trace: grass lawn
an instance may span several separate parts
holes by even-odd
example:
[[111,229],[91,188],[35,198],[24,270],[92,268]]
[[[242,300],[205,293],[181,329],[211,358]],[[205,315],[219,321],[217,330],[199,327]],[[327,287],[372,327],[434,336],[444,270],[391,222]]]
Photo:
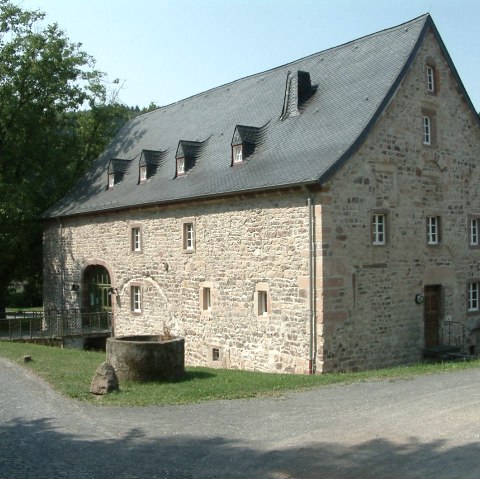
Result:
[[[182,380],[174,382],[154,382],[148,383],[120,382],[120,392],[98,397],[89,393],[90,383],[95,370],[105,359],[105,353],[60,348],[31,344],[0,341],[0,355],[25,366],[47,381],[58,391],[66,396],[80,400],[108,405],[129,406],[160,405],[194,403],[208,400],[246,398],[277,394],[288,391],[319,387],[332,384],[368,380],[388,380],[407,379],[420,374],[436,373],[480,367],[480,361],[422,364],[356,373],[340,373],[310,376],[306,375],[297,375],[275,374],[194,367],[187,368],[185,376]],[[33,361],[23,364],[23,355],[31,355]]]

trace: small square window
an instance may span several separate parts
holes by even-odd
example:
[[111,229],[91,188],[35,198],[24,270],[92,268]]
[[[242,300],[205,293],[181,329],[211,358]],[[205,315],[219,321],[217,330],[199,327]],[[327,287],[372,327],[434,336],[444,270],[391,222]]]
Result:
[[177,161],[177,174],[178,176],[186,174],[185,173],[185,158],[178,158]]
[[212,361],[219,361],[220,359],[220,349],[218,348],[212,348]]
[[193,222],[187,222],[183,223],[183,247],[184,251],[186,251],[191,252],[195,250],[195,243],[194,226]]
[[108,188],[110,189],[114,187],[115,183],[115,178],[113,173],[110,173],[108,176]]
[[203,311],[211,311],[211,290],[209,287],[205,287],[203,288],[202,289],[202,307]]
[[427,66],[426,69],[426,75],[427,91],[432,93],[435,92],[435,71],[433,67],[431,66]]
[[373,238],[372,239],[373,245],[386,245],[386,214],[374,214],[372,218],[372,234]]
[[145,166],[141,166],[140,169],[140,182],[143,182],[147,180],[147,167]]
[[480,219],[478,218],[472,218],[470,219],[469,228],[469,238],[470,238],[469,242],[470,246],[479,246],[479,225]]
[[470,312],[474,312],[479,311],[479,282],[470,282],[468,285],[468,311]]
[[432,137],[431,122],[431,118],[428,116],[423,116],[423,144],[427,145],[431,145]]
[[137,252],[141,251],[141,231],[140,227],[135,227],[131,229],[131,249],[132,251]]
[[141,306],[142,308],[141,299],[141,287],[136,285],[132,286],[131,287],[131,311],[135,313],[141,313],[142,311]]
[[427,243],[430,245],[435,245],[439,244],[440,240],[440,216],[427,216]]
[[237,145],[232,147],[233,161],[234,164],[242,163],[243,159],[243,149],[242,145]]

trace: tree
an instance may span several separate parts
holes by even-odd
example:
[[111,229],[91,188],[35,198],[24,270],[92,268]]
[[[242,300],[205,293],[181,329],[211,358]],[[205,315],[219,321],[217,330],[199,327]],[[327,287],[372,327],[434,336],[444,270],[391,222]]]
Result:
[[4,313],[7,287],[12,280],[22,280],[29,276],[37,280],[41,272],[41,226],[39,215],[66,192],[111,139],[113,133],[126,118],[119,103],[108,98],[104,75],[96,70],[93,58],[81,50],[81,44],[71,43],[56,24],[43,26],[44,12],[24,10],[7,0],[0,0],[0,314]]

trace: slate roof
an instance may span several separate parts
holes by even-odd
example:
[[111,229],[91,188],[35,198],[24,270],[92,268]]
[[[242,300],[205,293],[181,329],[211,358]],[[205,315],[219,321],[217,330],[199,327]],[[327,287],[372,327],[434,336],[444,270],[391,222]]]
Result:
[[[46,212],[45,217],[59,217],[126,208],[133,206],[159,204],[305,184],[324,183],[355,151],[391,98],[413,59],[428,26],[438,35],[430,15],[424,15],[406,23],[315,54],[274,69],[244,78],[139,116],[128,122],[93,166],[68,195]],[[234,131],[261,131],[261,138],[248,160],[232,167],[231,148]],[[190,142],[202,143],[201,151],[186,174],[176,178],[176,155],[179,149],[188,146]],[[111,159],[131,160],[121,182],[112,189],[107,190],[107,172]],[[138,169],[146,151],[158,153],[155,174],[145,182],[138,183]],[[292,105],[292,89],[299,94],[298,111]]]

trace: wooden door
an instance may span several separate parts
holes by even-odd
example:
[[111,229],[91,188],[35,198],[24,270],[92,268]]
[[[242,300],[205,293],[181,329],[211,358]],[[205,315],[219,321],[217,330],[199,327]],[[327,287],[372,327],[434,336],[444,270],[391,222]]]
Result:
[[440,328],[441,306],[441,285],[431,285],[425,286],[424,293],[424,330],[425,348],[428,348],[436,346],[440,344]]

